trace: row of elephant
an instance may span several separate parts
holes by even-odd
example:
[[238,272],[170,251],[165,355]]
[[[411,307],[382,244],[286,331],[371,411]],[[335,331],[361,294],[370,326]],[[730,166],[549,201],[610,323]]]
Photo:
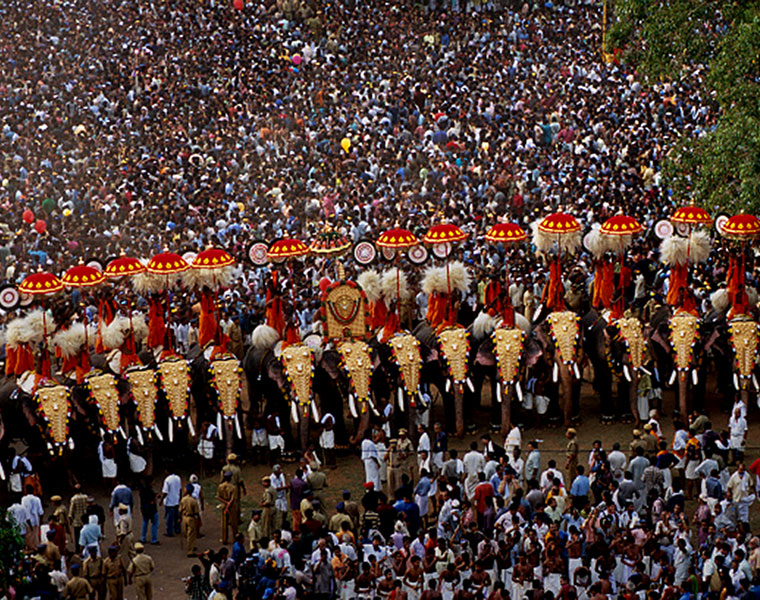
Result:
[[[744,402],[757,384],[754,376],[759,327],[750,319],[726,320],[726,312],[714,309],[701,320],[685,313],[673,315],[669,307],[660,305],[642,318],[630,317],[607,323],[604,315],[590,308],[581,315],[568,311],[553,313],[532,325],[517,314],[517,327],[501,327],[498,319],[481,314],[472,324],[435,331],[423,320],[412,332],[397,334],[387,342],[347,340],[337,344],[296,344],[281,350],[275,336],[255,336],[238,369],[233,360],[238,379],[229,385],[225,400],[208,354],[195,346],[186,358],[187,388],[169,371],[157,380],[156,393],[149,400],[155,412],[148,422],[137,397],[138,384],[127,376],[113,376],[117,414],[104,414],[90,383],[78,385],[70,381],[59,382],[68,390],[68,431],[64,440],[58,439],[59,455],[90,459],[105,430],[133,440],[135,451],[144,453],[150,465],[154,447],[188,445],[201,424],[217,422],[227,452],[245,443],[246,433],[256,420],[272,414],[295,426],[282,429],[288,447],[306,447],[321,415],[329,413],[334,417],[336,443],[345,444],[360,441],[372,422],[384,419],[386,403],[393,404],[396,422],[411,425],[417,412],[426,410],[435,389],[441,396],[446,428],[461,436],[481,401],[486,381],[491,385],[491,422],[506,434],[512,423],[511,408],[527,393],[547,397],[552,411],[568,424],[578,417],[582,373],[591,373],[593,387],[600,400],[600,416],[604,419],[625,416],[638,420],[637,400],[643,376],[653,388],[677,384],[677,409],[684,413],[705,401],[707,372],[714,367],[718,396],[728,404],[738,390]],[[32,451],[43,453],[50,447],[51,423],[43,412],[39,389],[35,395],[13,378],[0,384],[0,446],[5,448],[15,439],[23,439]],[[164,368],[150,353],[142,353],[144,377]],[[110,364],[96,355],[92,363],[107,375]],[[617,381],[618,406],[610,402]],[[236,376],[228,368],[227,383]]]

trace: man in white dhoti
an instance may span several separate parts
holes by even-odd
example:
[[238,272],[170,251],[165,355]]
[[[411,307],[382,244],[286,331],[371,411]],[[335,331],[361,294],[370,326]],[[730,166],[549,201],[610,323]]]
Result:
[[368,433],[361,445],[361,457],[365,470],[365,483],[373,483],[375,491],[381,491],[382,487],[380,475],[380,459],[375,442]]
[[473,441],[470,446],[470,451],[465,454],[463,460],[465,471],[465,492],[468,498],[472,499],[475,489],[478,484],[478,474],[484,471],[485,465],[485,460],[483,456],[478,450],[478,446],[477,442]]

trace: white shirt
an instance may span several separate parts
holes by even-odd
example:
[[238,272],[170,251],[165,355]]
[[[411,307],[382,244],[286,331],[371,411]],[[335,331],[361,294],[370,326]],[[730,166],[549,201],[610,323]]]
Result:
[[23,505],[19,503],[15,503],[8,508],[8,512],[16,525],[17,530],[23,535],[26,533],[26,524],[28,520],[28,516],[26,510]]
[[162,493],[166,495],[163,501],[164,506],[178,506],[180,502],[181,488],[181,480],[179,476],[175,474],[170,474],[165,479],[163,483]]
[[375,444],[372,440],[367,439],[362,441],[361,448],[361,459],[365,462],[375,460],[379,462],[379,458],[377,448]]
[[418,453],[424,450],[429,453],[431,449],[430,439],[427,432],[423,432],[418,441],[418,445],[417,449]]
[[477,476],[478,473],[483,471],[485,466],[485,461],[483,455],[479,452],[471,449],[463,458],[465,473],[469,476]]
[[21,498],[21,503],[26,513],[27,520],[31,523],[32,527],[38,527],[40,524],[40,519],[44,513],[40,499],[32,494],[27,494]]

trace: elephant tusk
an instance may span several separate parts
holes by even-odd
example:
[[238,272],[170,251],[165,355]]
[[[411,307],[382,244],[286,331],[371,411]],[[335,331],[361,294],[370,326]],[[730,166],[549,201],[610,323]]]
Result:
[[220,412],[218,412],[217,415],[217,423],[218,437],[220,441],[223,439],[223,431],[222,420],[222,416]]
[[47,448],[51,453],[52,455],[53,451],[53,447],[52,445],[48,440],[47,444]]
[[660,382],[660,378],[658,369],[656,366],[654,369],[655,380],[659,383]]
[[515,390],[517,394],[518,400],[521,404],[523,400],[523,393],[519,381],[515,383]]
[[195,431],[193,423],[189,415],[187,417],[187,424],[189,432],[191,437],[195,437]]
[[676,376],[677,374],[677,370],[674,369],[669,380],[668,385],[671,386],[675,383]]
[[380,416],[380,414],[375,407],[375,406],[371,398],[372,397],[368,397],[366,401],[367,401],[371,409],[373,414],[376,416]]
[[758,381],[754,373],[752,375],[752,381],[754,386],[756,390],[760,389],[760,386],[758,385]]
[[446,379],[445,391],[448,393],[450,391],[451,387],[451,381],[448,379]]
[[314,400],[310,403],[312,411],[312,415],[315,421],[315,422],[319,423],[320,422],[320,418],[317,406],[316,405],[316,401]]
[[738,375],[735,373],[734,372],[733,379],[735,388],[738,392],[741,389],[739,383]]
[[397,391],[398,403],[399,409],[404,412],[404,394],[403,390],[400,386]]
[[501,382],[497,382],[496,391],[496,399],[500,404],[502,401],[501,386]]
[[300,420],[299,417],[297,407],[295,401],[291,401],[291,417],[294,423],[298,424]]
[[649,370],[643,367],[640,367],[640,370],[645,374],[649,376],[653,375],[652,374]]
[[625,378],[629,383],[632,382],[632,381],[629,370],[627,366],[628,365],[623,365],[623,373],[625,377]]
[[[68,443],[69,448],[72,452],[73,451],[75,447],[75,443],[73,438],[69,438]],[[5,478],[4,474],[3,472],[2,476],[3,480]],[[0,465],[0,471],[2,471],[2,467]]]
[[159,429],[156,425],[154,425],[153,430],[156,436],[159,440],[159,441],[163,441],[163,438],[161,433]]
[[553,365],[552,375],[552,379],[555,384],[558,380],[559,373],[558,372],[559,370],[556,361]]
[[470,378],[468,377],[466,380],[467,385],[471,392],[475,394],[475,390],[474,385]]
[[348,399],[348,400],[350,412],[353,418],[358,418],[358,415],[354,399],[352,394],[350,393],[349,392]]
[[242,439],[242,434],[238,416],[239,415],[235,414],[234,418],[236,434],[237,434],[238,438]]
[[419,398],[422,405],[425,406],[426,404],[424,397],[421,390],[419,388],[417,393]]
[[[6,475],[1,463],[0,464],[0,480],[1,480],[5,481],[6,477]],[[69,439],[69,443],[70,442],[73,440]]]
[[692,372],[692,381],[695,386],[698,384],[698,373],[696,369],[693,369]]
[[138,424],[136,427],[136,432],[138,440],[141,445],[144,443],[142,434],[141,429],[141,428]]
[[168,434],[169,442],[172,443],[173,441],[173,422],[172,417],[169,417],[168,424]]
[[580,380],[581,378],[581,376],[577,363],[573,363],[573,371],[575,375],[576,379]]
[[122,426],[120,425],[118,429],[123,439],[126,440],[127,438],[126,434]]

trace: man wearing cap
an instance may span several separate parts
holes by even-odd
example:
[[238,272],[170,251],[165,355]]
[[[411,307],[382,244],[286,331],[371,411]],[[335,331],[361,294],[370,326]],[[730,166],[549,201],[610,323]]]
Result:
[[[193,494],[194,490],[193,486],[190,482],[186,487],[184,495],[180,503],[179,510],[185,532],[186,540],[186,551],[188,556],[193,556],[196,551],[196,542],[200,517],[200,507],[198,501]],[[222,519],[224,523],[224,513]]]
[[217,491],[217,500],[222,503],[222,513],[221,526],[222,532],[221,543],[228,544],[228,532],[231,527],[233,536],[237,534],[239,526],[240,510],[240,505],[237,499],[236,487],[232,482],[233,474],[229,471],[223,472],[223,480],[219,485]]
[[80,576],[81,568],[79,564],[73,564],[70,569],[72,578],[68,581],[64,590],[63,597],[69,600],[89,600],[94,593],[94,589],[85,577]]
[[105,600],[107,588],[106,587],[104,569],[104,559],[98,555],[98,550],[97,546],[93,545],[88,548],[88,556],[84,561],[82,568],[82,575],[89,583],[92,588],[97,594],[97,600]]
[[66,551],[66,542],[67,534],[70,534],[70,525],[67,512],[62,503],[62,498],[58,495],[51,496],[51,501],[53,505],[53,512],[52,516],[56,523],[56,532],[54,541],[63,555]]
[[122,562],[118,555],[118,549],[115,545],[108,548],[108,556],[103,562],[103,572],[108,592],[108,596],[109,600],[124,600],[124,588],[126,581],[126,571]]
[[578,455],[579,449],[577,439],[577,431],[573,428],[567,428],[566,435],[568,442],[566,448],[566,463],[565,467],[568,474],[567,482],[573,482],[578,473]]
[[329,521],[328,528],[332,533],[338,534],[341,530],[341,526],[344,522],[347,524],[349,529],[353,529],[353,520],[345,513],[345,503],[341,501],[336,505],[337,513],[332,516]]
[[144,553],[144,545],[140,542],[135,543],[135,550],[136,554],[127,568],[130,583],[135,583],[138,600],[152,600],[152,574],[155,569],[154,561],[150,556]]
[[262,478],[262,484],[263,488],[261,504],[262,514],[261,520],[262,524],[262,533],[265,538],[271,538],[275,530],[274,517],[276,494],[275,490],[271,486],[270,476],[266,476]]
[[227,462],[222,469],[220,483],[223,481],[223,477],[225,472],[231,473],[231,482],[235,489],[236,497],[236,501],[240,504],[241,497],[246,494],[246,490],[240,467],[237,463],[238,459],[235,453],[230,453],[227,457]]

